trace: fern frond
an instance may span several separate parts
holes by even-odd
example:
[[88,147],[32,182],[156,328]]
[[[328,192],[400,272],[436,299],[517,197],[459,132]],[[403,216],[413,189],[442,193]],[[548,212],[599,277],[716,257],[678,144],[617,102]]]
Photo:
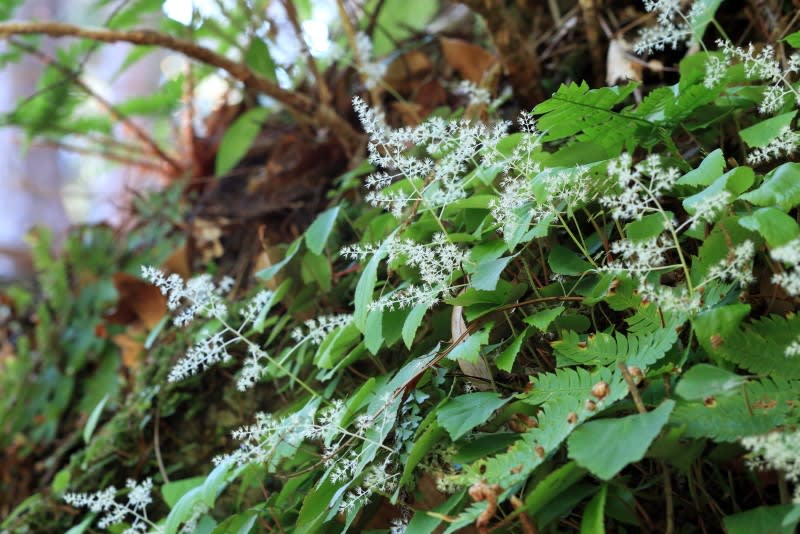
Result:
[[565,331],[562,339],[551,343],[558,357],[566,360],[558,363],[606,365],[617,362],[624,362],[630,365],[635,365],[643,368],[651,365],[663,357],[675,343],[678,338],[676,321],[671,321],[667,326],[651,332],[640,334],[634,333],[627,335],[618,332],[614,335],[601,332],[591,336],[584,342],[575,331]]
[[584,82],[579,85],[573,83],[561,86],[557,92],[549,99],[536,106],[533,111],[539,117],[537,121],[538,127],[546,134],[543,140],[548,141],[574,137],[576,141],[596,143],[608,149],[621,149],[634,127],[640,122],[645,122],[641,118],[624,115],[614,111],[613,108],[624,101],[638,85],[633,83],[624,86],[612,87],[590,90],[588,85]]
[[744,384],[741,389],[729,395],[713,397],[697,402],[682,401],[678,404],[671,415],[671,422],[680,425],[685,425],[685,437],[711,438],[717,441],[735,441],[746,436],[766,433],[780,426],[791,423],[797,423],[800,411],[800,380],[765,380]]
[[777,315],[772,315],[743,325],[724,337],[721,342],[706,347],[710,352],[754,373],[793,379],[800,378],[800,363],[795,359],[785,356],[786,348],[796,339],[800,330],[800,315],[794,315],[788,318]]
[[[600,368],[591,373],[585,369],[563,369],[536,377],[531,395],[525,400],[534,404],[543,404],[537,415],[538,426],[524,433],[521,438],[503,453],[477,462],[467,468],[467,476],[485,480],[490,484],[496,483],[506,488],[525,479],[548,457],[558,449],[574,428],[627,395],[628,389],[619,370],[611,366]],[[596,410],[588,410],[585,405],[588,399],[598,400],[591,395],[591,387],[602,380],[609,384],[609,393],[598,406]]]

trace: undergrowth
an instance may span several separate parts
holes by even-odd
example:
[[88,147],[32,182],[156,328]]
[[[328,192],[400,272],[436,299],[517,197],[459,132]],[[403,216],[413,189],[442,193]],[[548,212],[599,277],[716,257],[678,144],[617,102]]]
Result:
[[[336,199],[286,251],[282,260],[256,274],[261,286],[243,297],[231,297],[231,282],[205,273],[188,281],[146,265],[140,274],[166,294],[173,321],[151,334],[154,347],[184,330],[190,348],[172,356],[167,380],[175,389],[202,379],[202,373],[226,373],[239,391],[280,390],[284,404],[258,406],[247,425],[231,430],[236,444],[183,480],[166,482],[155,471],[128,482],[126,488],[59,488],[67,505],[88,510],[100,528],[123,524],[129,532],[243,532],[278,529],[299,532],[362,530],[378,509],[394,514],[391,532],[454,532],[473,524],[480,531],[558,532],[690,531],[704,514],[705,529],[733,532],[791,531],[799,521],[800,321],[796,313],[800,287],[800,165],[790,161],[799,144],[796,132],[798,55],[779,56],[774,49],[741,48],[723,39],[716,49],[696,52],[680,61],[678,82],[653,90],[635,103],[636,83],[593,89],[584,83],[567,84],[514,123],[466,120],[459,110],[440,114],[412,127],[390,128],[382,112],[357,97],[352,102],[370,142],[363,186],[347,180],[330,196]],[[662,33],[647,32],[639,51],[699,41],[713,17],[712,1],[684,13],[677,2],[644,2],[657,12]],[[222,494],[239,491],[240,499],[224,515],[214,509]],[[163,497],[169,508],[148,516],[148,505]],[[642,499],[650,499],[654,485],[661,500],[643,513]],[[787,47],[800,46],[800,32],[782,40]],[[243,497],[251,488],[264,489],[258,499]],[[729,493],[712,495],[708,488],[727,485]],[[756,492],[760,505],[741,508]]]

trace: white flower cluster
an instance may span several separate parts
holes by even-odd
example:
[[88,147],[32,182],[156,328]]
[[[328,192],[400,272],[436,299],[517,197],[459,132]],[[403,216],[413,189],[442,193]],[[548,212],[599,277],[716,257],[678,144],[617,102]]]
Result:
[[601,269],[620,273],[625,272],[635,277],[644,278],[647,274],[663,266],[666,252],[673,249],[675,245],[669,237],[663,234],[643,241],[633,241],[625,239],[613,242],[611,246],[611,252],[616,256],[615,260]]
[[152,479],[147,479],[141,483],[128,479],[126,486],[128,490],[127,503],[118,503],[115,498],[117,490],[114,486],[92,493],[67,493],[62,497],[66,503],[75,507],[88,509],[94,513],[104,513],[98,524],[99,528],[106,529],[110,526],[126,521],[130,523],[130,527],[124,530],[122,534],[142,534],[149,531],[158,531],[157,527],[147,517],[146,507],[152,502]]
[[704,285],[712,280],[731,281],[736,282],[743,286],[745,286],[755,281],[752,271],[752,261],[755,254],[755,247],[753,242],[749,240],[745,240],[730,251],[727,257],[711,267],[708,272],[706,278],[703,282]]
[[[170,371],[167,379],[171,382],[176,382],[197,374],[214,365],[232,359],[227,347],[238,342],[245,342],[252,349],[259,350],[241,334],[247,325],[255,323],[258,319],[272,304],[274,293],[268,290],[262,290],[253,297],[241,311],[242,321],[237,330],[228,323],[228,309],[223,299],[222,295],[230,291],[234,280],[226,277],[216,286],[209,275],[202,275],[184,282],[180,276],[174,274],[167,277],[157,268],[146,266],[142,268],[143,277],[158,287],[168,298],[168,307],[172,310],[181,309],[174,321],[177,326],[184,326],[197,316],[217,319],[220,324],[219,330],[202,332],[199,339],[175,365]],[[239,388],[253,386],[258,375],[252,367],[245,366],[242,377],[239,381]]]
[[293,456],[302,442],[311,434],[313,427],[313,412],[309,413],[305,410],[301,410],[283,418],[277,418],[270,413],[257,412],[254,424],[241,427],[233,431],[232,435],[234,439],[241,442],[239,448],[231,453],[214,458],[215,465],[230,463],[240,466],[251,464],[258,464],[266,466],[270,469],[274,469],[281,460]]
[[618,192],[601,197],[600,202],[611,209],[611,215],[615,220],[626,219],[640,219],[647,213],[663,211],[658,204],[658,200],[664,193],[672,188],[680,175],[679,171],[674,168],[664,168],[658,155],[653,154],[634,166],[629,153],[624,153],[618,158],[608,163],[608,176],[616,182]]
[[796,238],[782,246],[772,249],[770,254],[773,259],[788,265],[787,269],[783,272],[774,274],[772,278],[772,282],[781,286],[789,295],[794,296],[800,295],[800,238]]
[[800,431],[791,432],[787,431],[776,431],[765,435],[746,437],[741,440],[741,444],[753,453],[750,463],[751,468],[758,470],[775,470],[783,474],[788,481],[794,484],[795,488],[793,499],[794,504],[800,504]]
[[314,319],[309,319],[304,322],[304,326],[307,331],[300,327],[297,327],[292,331],[291,336],[296,342],[301,343],[308,339],[315,345],[320,345],[330,332],[346,326],[352,322],[353,318],[352,314],[339,314],[335,315],[321,316]]
[[797,151],[800,141],[800,134],[792,130],[789,126],[785,126],[779,131],[778,135],[774,138],[765,146],[754,149],[751,153],[747,155],[747,161],[752,165],[762,164],[770,161],[789,156]]
[[172,274],[167,277],[159,269],[149,266],[142,266],[142,277],[157,287],[168,299],[168,308],[173,311],[183,307],[174,320],[175,326],[184,326],[191,322],[197,315],[221,319],[227,316],[228,310],[221,296],[231,289],[234,280],[227,278],[223,279],[219,285],[215,285],[211,276],[206,274],[195,277],[185,282],[178,274]]
[[[536,150],[541,147],[542,134],[537,130],[535,121],[532,115],[528,113],[521,113],[518,122],[521,132],[521,139],[510,156],[506,157],[497,150],[490,153],[488,162],[499,166],[503,169],[504,177],[502,184],[502,190],[497,199],[493,199],[490,204],[493,217],[499,225],[498,232],[505,234],[513,234],[524,218],[521,211],[529,209],[528,205],[536,202],[533,178],[542,171],[542,165],[534,155]],[[533,207],[532,219],[539,220],[544,218],[549,209],[546,202],[542,202],[542,207]]]
[[[437,233],[432,238],[430,244],[420,244],[407,239],[388,238],[382,245],[387,251],[388,263],[399,262],[417,269],[422,283],[414,284],[385,295],[370,304],[370,310],[378,310],[403,308],[420,304],[430,307],[437,303],[441,294],[451,291],[450,280],[468,256],[467,252],[449,241],[445,233]],[[377,251],[379,247],[352,245],[342,249],[342,255],[353,260],[361,260]]]
[[382,62],[374,60],[372,42],[369,36],[363,32],[356,33],[355,43],[360,62],[357,66],[358,70],[361,75],[365,85],[369,89],[373,89],[379,85],[386,71],[386,64]]
[[786,358],[794,358],[800,356],[800,336],[796,337],[785,349],[784,354]]
[[689,44],[701,36],[694,35],[693,29],[697,22],[708,17],[706,2],[695,2],[687,13],[682,12],[681,0],[644,0],[645,9],[649,12],[656,14],[657,25],[641,30],[638,41],[634,43],[634,51],[638,54],[644,54],[662,50],[667,46],[675,49],[680,45]]
[[763,95],[759,110],[763,114],[774,113],[782,107],[787,96],[791,96],[797,104],[800,94],[791,83],[790,75],[800,73],[800,54],[796,53],[791,56],[785,68],[781,64],[775,56],[775,52],[772,46],[766,46],[758,51],[752,43],[746,48],[737,47],[727,41],[718,40],[717,44],[721,50],[723,58],[714,57],[706,64],[706,77],[704,84],[708,87],[712,87],[721,80],[724,75],[728,65],[736,61],[742,62],[747,78],[765,80],[769,83]]
[[491,102],[491,96],[488,90],[479,86],[472,82],[467,80],[462,80],[461,82],[454,86],[452,90],[454,94],[465,96],[469,99],[469,105],[489,105]]
[[[455,122],[439,118],[433,118],[415,127],[392,129],[386,124],[382,114],[370,108],[358,97],[354,97],[353,105],[366,132],[370,138],[368,147],[370,163],[381,169],[367,178],[366,184],[370,191],[366,198],[371,205],[382,207],[399,218],[410,205],[420,203],[423,208],[431,209],[445,205],[466,196],[465,188],[468,184],[465,177],[470,167],[482,160],[481,153],[487,149],[492,150],[506,131],[508,124],[500,123],[491,128],[481,124],[464,120]],[[425,155],[420,158],[408,153],[413,146],[424,149]],[[404,178],[408,180],[395,183]]]

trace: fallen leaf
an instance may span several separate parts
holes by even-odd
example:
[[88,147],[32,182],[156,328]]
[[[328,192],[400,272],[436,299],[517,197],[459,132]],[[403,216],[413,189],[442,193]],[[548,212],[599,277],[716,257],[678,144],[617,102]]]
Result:
[[610,40],[608,49],[606,65],[606,82],[609,86],[613,85],[618,81],[625,82],[629,80],[637,81],[641,81],[642,67],[639,63],[635,62],[629,52],[631,46],[624,39],[618,38]]
[[[475,363],[458,358],[457,362],[462,372],[467,376],[467,380],[478,390],[484,391],[492,389],[493,381],[491,371],[487,363],[483,357],[478,357]],[[467,326],[463,317],[463,306],[454,306],[451,315],[451,333],[453,341],[457,345],[462,343],[468,339],[470,335],[467,333]],[[472,380],[468,377],[475,377],[483,380]]]
[[481,82],[485,72],[489,70],[497,60],[493,55],[484,49],[465,40],[452,38],[440,37],[440,43],[446,60],[449,65],[456,70],[463,79],[471,81],[477,85]]
[[119,296],[116,312],[106,318],[111,322],[118,324],[131,324],[140,321],[147,329],[151,329],[157,325],[167,312],[167,306],[166,299],[158,288],[147,282],[124,272],[118,272],[113,275],[113,282]]

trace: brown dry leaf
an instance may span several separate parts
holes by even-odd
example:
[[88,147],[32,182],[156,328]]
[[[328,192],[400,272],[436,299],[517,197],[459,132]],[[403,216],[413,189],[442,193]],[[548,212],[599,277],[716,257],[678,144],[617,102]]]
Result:
[[192,274],[186,245],[183,245],[174,251],[175,252],[169,256],[161,266],[163,271],[180,275],[185,280],[191,278]]
[[484,49],[467,41],[459,39],[440,37],[440,42],[445,58],[449,65],[455,69],[463,79],[468,80],[476,84],[480,83],[485,73],[496,63],[497,59],[490,53]]
[[396,90],[401,93],[407,93],[415,91],[420,82],[429,76],[433,69],[433,64],[426,54],[418,50],[412,50],[398,56],[388,65],[386,73],[384,77],[384,82]]
[[223,255],[224,251],[220,239],[223,234],[221,227],[217,222],[207,219],[198,218],[194,220],[193,229],[193,236],[195,240],[196,249],[200,252],[202,264],[206,264]]
[[112,341],[120,348],[121,352],[123,366],[128,369],[137,369],[140,365],[144,348],[143,340],[146,334],[146,330],[142,327],[138,325],[132,325],[124,333],[118,334],[112,337]]
[[642,81],[642,65],[634,61],[629,53],[630,45],[623,38],[610,39],[607,56],[606,65],[606,82],[609,86],[613,85],[619,81],[626,82],[630,80],[637,81]]
[[131,324],[138,320],[148,329],[152,329],[160,322],[167,312],[167,300],[155,286],[143,280],[123,272],[118,272],[113,275],[113,283],[119,295],[117,309],[114,314],[108,317],[109,321],[119,324]]
[[[462,372],[468,377],[467,379],[476,389],[484,391],[492,389],[493,381],[491,371],[486,361],[480,356],[475,363],[460,359],[457,362]],[[467,326],[463,317],[463,306],[454,306],[451,315],[451,334],[454,342],[462,343],[468,339]],[[472,380],[469,377],[475,377],[483,380]]]

